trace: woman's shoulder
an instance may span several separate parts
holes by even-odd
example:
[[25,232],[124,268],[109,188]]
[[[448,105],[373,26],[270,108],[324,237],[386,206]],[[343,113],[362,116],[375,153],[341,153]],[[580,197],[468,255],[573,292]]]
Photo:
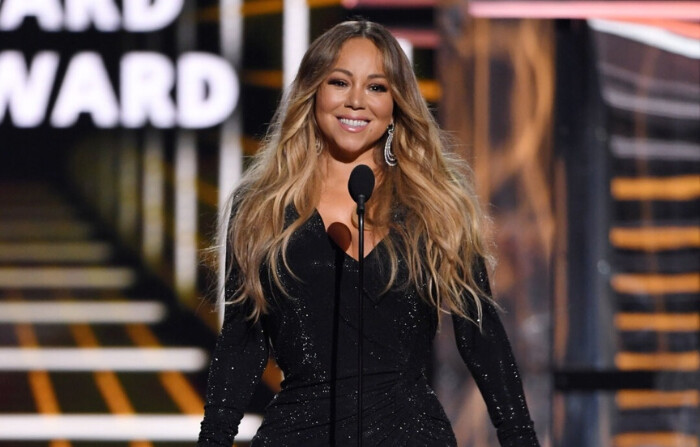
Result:
[[[260,217],[260,212],[263,209],[256,209],[255,204],[248,201],[251,195],[248,191],[237,189],[229,196],[224,214],[229,216],[229,223],[231,224],[236,222],[247,221],[251,216],[255,216],[256,219]],[[287,227],[301,217],[299,212],[292,202],[282,209],[282,216],[284,219],[284,226]],[[268,219],[272,219],[274,216],[267,216]]]
[[250,190],[242,185],[239,185],[229,196],[226,205],[225,213],[229,216],[229,221],[232,221],[241,215],[242,210],[248,209],[247,199],[249,199],[251,195]]

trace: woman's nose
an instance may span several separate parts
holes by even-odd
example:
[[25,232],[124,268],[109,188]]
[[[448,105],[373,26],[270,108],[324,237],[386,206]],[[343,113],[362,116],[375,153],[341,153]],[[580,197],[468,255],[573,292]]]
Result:
[[348,92],[348,96],[346,100],[346,106],[354,110],[356,109],[360,109],[364,108],[364,95],[361,86],[352,86]]

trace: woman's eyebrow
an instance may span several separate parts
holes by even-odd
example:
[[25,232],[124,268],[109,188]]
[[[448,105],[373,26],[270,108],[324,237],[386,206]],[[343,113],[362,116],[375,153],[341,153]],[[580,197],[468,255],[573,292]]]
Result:
[[[340,68],[335,68],[330,71],[332,72],[340,72],[350,77],[353,77],[353,73],[350,71],[346,69]],[[379,73],[377,74],[371,74],[367,77],[371,79],[376,78],[386,78],[386,75]]]

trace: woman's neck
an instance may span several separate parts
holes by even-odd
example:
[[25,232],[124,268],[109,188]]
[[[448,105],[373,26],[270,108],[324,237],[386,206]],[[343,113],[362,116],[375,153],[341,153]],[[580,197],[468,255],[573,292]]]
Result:
[[349,162],[338,160],[334,158],[327,152],[322,155],[321,170],[322,182],[325,188],[336,189],[336,187],[344,188],[347,194],[347,185],[353,169],[359,165],[364,164],[368,166],[374,171],[376,176],[377,167],[374,160],[373,151],[366,151],[355,159]]

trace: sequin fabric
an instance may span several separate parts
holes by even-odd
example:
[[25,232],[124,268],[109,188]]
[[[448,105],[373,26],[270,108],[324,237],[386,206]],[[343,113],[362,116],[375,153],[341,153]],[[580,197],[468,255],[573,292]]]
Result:
[[[358,263],[333,243],[326,233],[321,216],[316,211],[293,236],[288,251],[288,260],[296,278],[282,269],[280,274],[290,297],[282,296],[263,273],[262,279],[272,309],[255,325],[244,319],[247,309],[243,306],[227,306],[224,324],[212,357],[204,416],[199,437],[199,446],[231,446],[240,421],[271,353],[284,372],[282,388],[267,407],[263,421],[251,446],[357,446],[357,297]],[[385,249],[381,243],[365,257],[363,345],[363,446],[457,446],[455,436],[444,411],[426,379],[426,369],[431,359],[431,347],[437,326],[436,312],[421,300],[413,287],[394,287],[383,294],[388,277]],[[470,369],[483,395],[502,446],[515,447],[538,446],[523,393],[520,377],[505,332],[494,307],[485,305],[482,331],[465,319],[454,317],[454,325],[459,352]],[[481,264],[477,275],[484,289],[488,291],[488,278]],[[406,278],[406,266],[400,259],[398,285]],[[297,215],[292,211],[286,218],[293,221]]]

